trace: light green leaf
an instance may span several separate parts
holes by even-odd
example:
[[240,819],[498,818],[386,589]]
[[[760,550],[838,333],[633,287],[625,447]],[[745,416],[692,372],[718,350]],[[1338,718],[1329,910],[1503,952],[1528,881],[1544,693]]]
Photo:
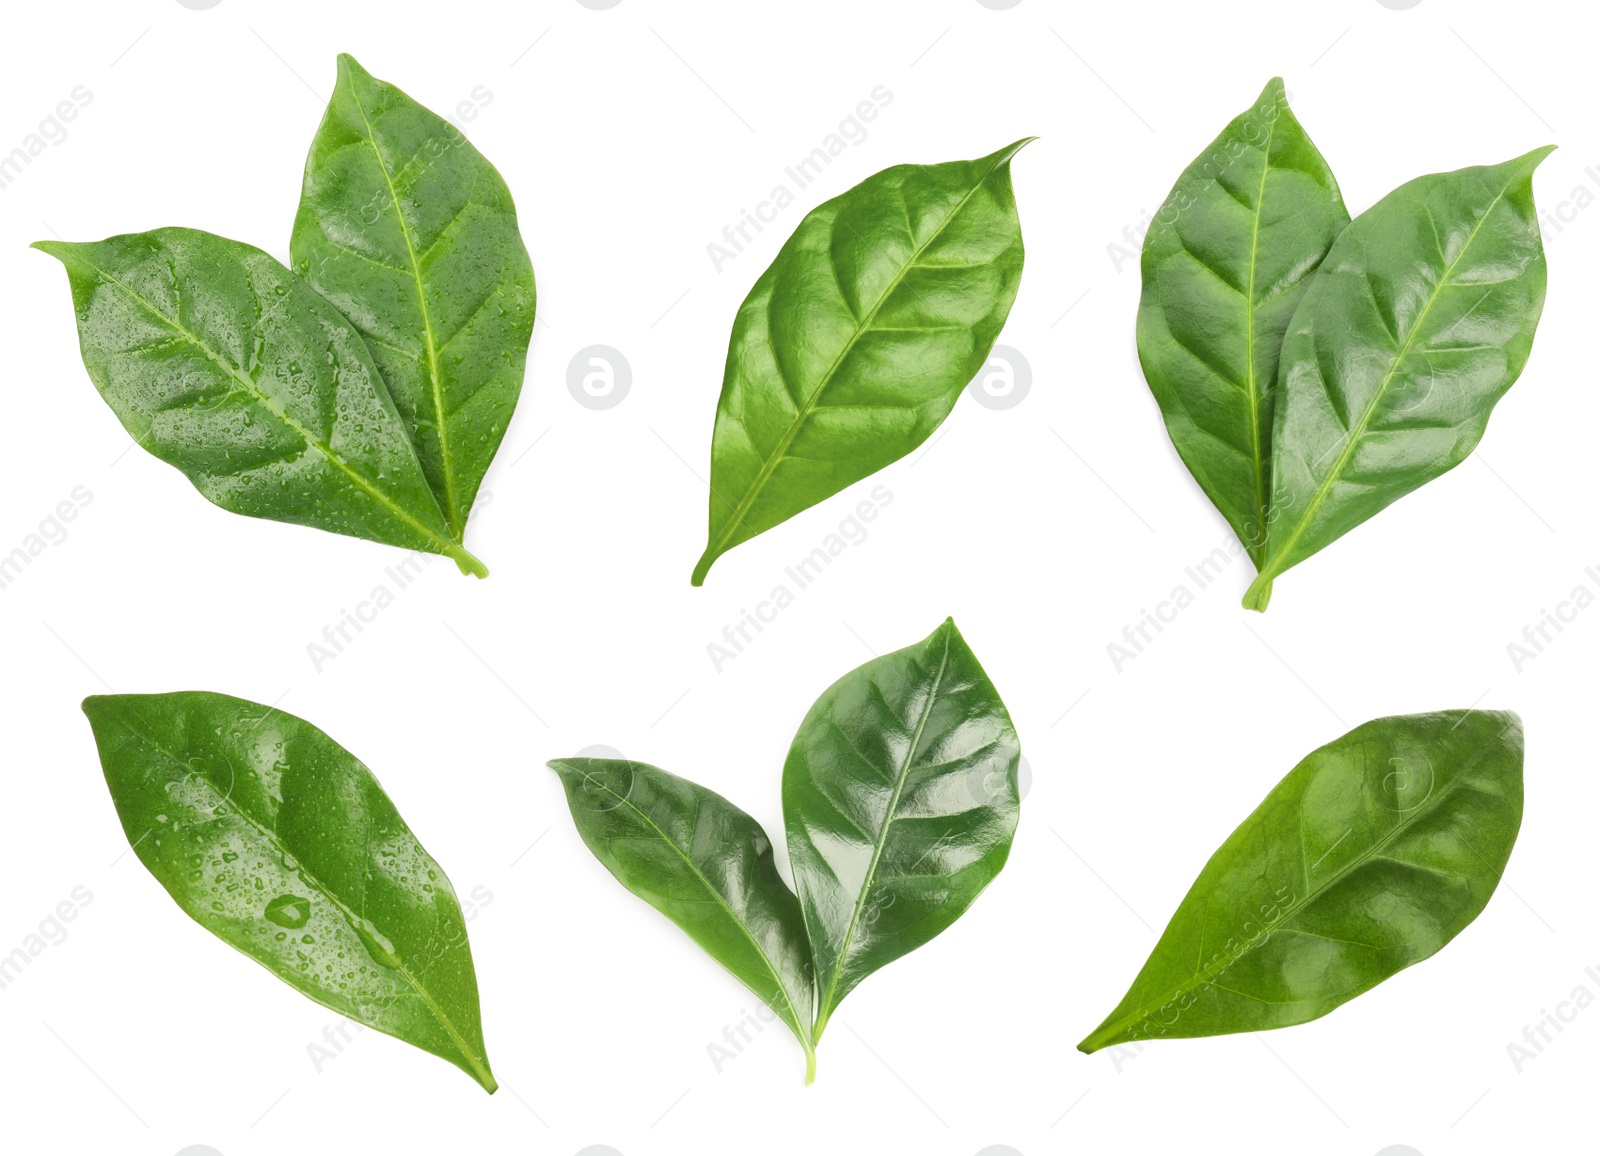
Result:
[[910,453],[939,426],[986,359],[1015,299],[1023,264],[1023,248],[1009,168],[1025,139],[980,160],[886,169],[809,213],[746,298],[735,320],[713,435],[708,545],[691,578],[697,587],[720,555]]
[[1124,999],[1078,1048],[1089,1053],[1114,1044],[1264,1030],[1314,1020],[1441,949],[1481,913],[1499,883],[1520,827],[1523,802],[1523,732],[1516,714],[1468,709],[1372,720],[1309,755],[1293,769],[1213,855],[1189,890]]
[[1397,500],[1465,460],[1484,433],[1492,408],[1519,376],[1528,358],[1545,298],[1546,266],[1532,188],[1532,174],[1553,145],[1498,165],[1425,176],[1402,185],[1354,220],[1329,251],[1294,315],[1282,350],[1273,437],[1273,499],[1265,560],[1243,603],[1249,609],[1266,610],[1274,579]]

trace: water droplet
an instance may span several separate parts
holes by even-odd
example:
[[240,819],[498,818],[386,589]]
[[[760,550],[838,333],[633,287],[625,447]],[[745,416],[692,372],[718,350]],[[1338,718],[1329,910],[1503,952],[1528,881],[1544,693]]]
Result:
[[300,896],[285,894],[273,899],[267,906],[264,913],[265,918],[279,926],[294,930],[304,927],[309,920],[310,914],[310,900]]
[[397,969],[400,965],[400,961],[394,950],[394,945],[369,921],[362,919],[354,922],[354,927],[361,942],[373,959],[382,966]]

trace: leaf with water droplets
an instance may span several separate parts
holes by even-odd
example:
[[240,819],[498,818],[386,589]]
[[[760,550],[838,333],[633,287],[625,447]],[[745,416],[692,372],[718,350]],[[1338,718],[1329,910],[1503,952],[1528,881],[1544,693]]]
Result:
[[307,159],[301,200],[290,243],[293,268],[339,308],[368,341],[455,539],[460,540],[477,491],[505,433],[520,393],[537,304],[534,276],[509,190],[498,172],[456,127],[392,85],[371,76],[350,55],[340,55],[334,92]]
[[317,528],[453,558],[464,572],[487,572],[452,536],[405,428],[364,340],[335,308],[268,254],[251,246],[193,229],[166,228],[89,243],[39,242],[34,246],[60,259],[69,274],[83,359],[92,381],[132,438],[153,455],[181,470],[208,500],[231,512]]
[[461,906],[444,872],[418,842],[367,767],[310,723],[267,706],[207,691],[164,694],[93,696],[83,702],[122,827],[139,859],[190,917],[318,1003],[452,1062],[492,1093],[497,1086],[484,1054],[476,979]]

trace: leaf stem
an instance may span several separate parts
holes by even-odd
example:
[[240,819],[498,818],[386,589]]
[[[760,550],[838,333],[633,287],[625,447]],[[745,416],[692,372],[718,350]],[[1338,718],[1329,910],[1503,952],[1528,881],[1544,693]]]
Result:
[[814,1082],[816,1074],[816,1058],[814,1046],[807,1040],[802,1037],[801,1041],[805,1052],[806,1063],[805,1086],[809,1086]]
[[1275,575],[1269,571],[1263,571],[1257,576],[1248,589],[1242,601],[1243,608],[1265,613],[1270,599]]
[[709,546],[695,566],[691,579],[691,587],[701,587],[711,567],[718,556],[715,552],[715,544]]
[[486,578],[489,572],[486,566],[459,543],[455,543],[446,553],[455,562],[463,575],[471,575],[481,579]]

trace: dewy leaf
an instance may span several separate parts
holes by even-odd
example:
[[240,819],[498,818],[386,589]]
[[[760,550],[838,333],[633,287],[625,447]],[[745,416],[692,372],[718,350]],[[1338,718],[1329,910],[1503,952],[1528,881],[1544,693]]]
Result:
[[562,780],[574,820],[586,845],[623,885],[679,925],[716,960],[763,1000],[794,1033],[806,1052],[807,1084],[815,1077],[815,1058],[810,1033],[812,995],[805,930],[798,902],[777,872],[771,842],[755,819],[712,791],[649,765],[617,759],[569,758],[549,762]]
[[1273,500],[1266,559],[1243,604],[1264,611],[1275,578],[1411,491],[1462,462],[1480,441],[1493,406],[1519,376],[1530,351],[1545,296],[1546,266],[1532,190],[1532,174],[1553,145],[1502,164],[1425,176],[1402,185],[1356,219],[1335,242],[1296,311],[1283,346],[1273,436]]
[[208,500],[232,512],[312,527],[451,557],[464,571],[483,576],[487,570],[452,538],[366,343],[337,310],[268,254],[245,244],[191,229],[168,228],[91,243],[39,242],[34,246],[60,259],[69,274],[84,363],[93,382],[135,442],[184,473]]
[[191,918],[307,996],[341,1014],[448,1060],[492,1093],[497,1086],[484,1055],[476,980],[461,908],[446,874],[419,844],[367,767],[313,725],[265,705],[204,691],[167,694],[93,696],[83,702],[122,827],[139,859]]
[[1270,498],[1272,421],[1279,352],[1285,331],[1314,271],[1349,218],[1333,174],[1289,108],[1281,78],[1272,79],[1252,107],[1234,119],[1181,176],[1147,231],[1141,261],[1143,285],[1136,332],[1140,361],[1180,457],[1259,566],[1264,555]]
[[999,694],[950,619],[922,643],[875,659],[838,680],[812,705],[794,741],[784,767],[783,796],[790,857],[811,946],[818,997],[813,1040],[818,1040],[840,1001],[867,975],[934,938],[960,916],[1005,865],[1019,813],[1019,744]]
[[1114,1044],[1264,1030],[1313,1020],[1441,949],[1480,914],[1497,886],[1518,832],[1523,806],[1523,733],[1514,713],[1468,710],[1375,719],[1310,754],[1283,779],[1205,865],[1122,1002],[1078,1048],[1089,1053]]
[[334,93],[307,160],[302,197],[291,240],[292,266],[346,315],[369,343],[455,540],[460,541],[478,488],[503,437],[520,393],[535,313],[535,281],[509,191],[498,172],[455,127],[386,82],[371,77],[351,56],[341,54]]
[[713,436],[708,545],[691,578],[697,587],[720,555],[910,453],[939,426],[983,364],[1009,313],[1023,269],[1023,248],[1009,166],[1026,139],[979,160],[926,166],[900,165],[883,171],[809,213],[746,298],[734,324]]

